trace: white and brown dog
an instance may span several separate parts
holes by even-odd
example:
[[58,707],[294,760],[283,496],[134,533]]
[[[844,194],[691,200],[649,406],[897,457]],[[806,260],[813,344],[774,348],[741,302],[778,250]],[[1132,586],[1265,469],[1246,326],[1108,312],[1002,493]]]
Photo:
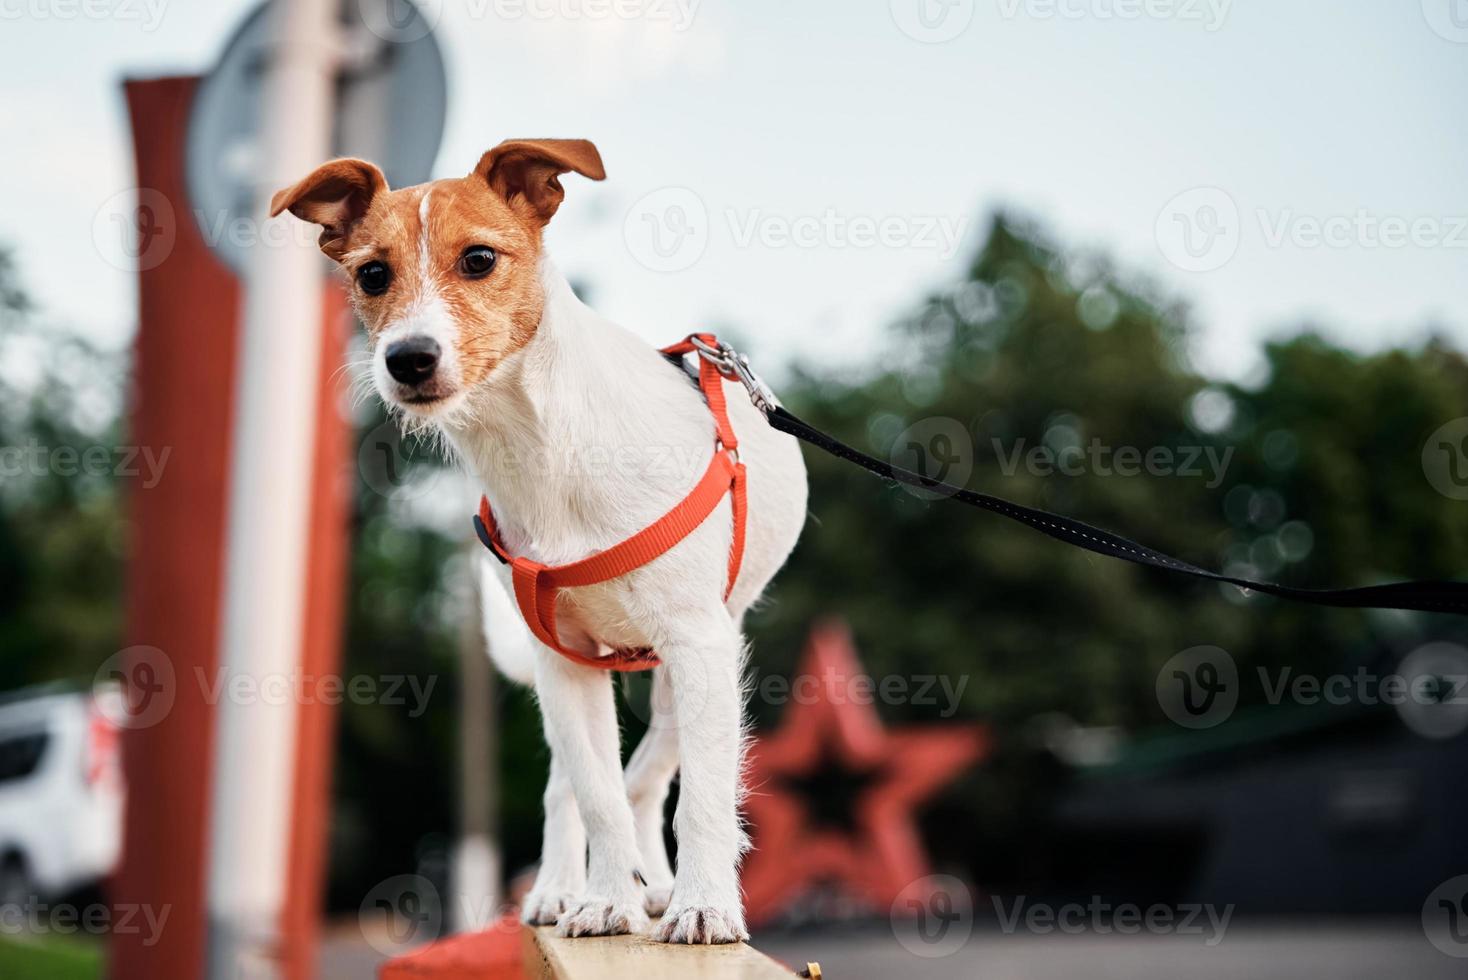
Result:
[[[409,425],[434,428],[483,487],[508,550],[548,565],[575,561],[609,548],[654,522],[685,498],[715,452],[715,421],[698,388],[654,349],[583,305],[543,253],[542,231],[564,198],[559,175],[572,171],[600,181],[605,175],[596,147],[582,140],[508,141],[486,152],[470,176],[390,191],[379,168],[358,159],[333,160],[273,198],[272,208],[324,226],[319,245],[350,276],[353,303],[371,338],[373,380],[385,403]],[[747,938],[737,868],[747,842],[738,811],[741,788],[743,616],[787,558],[804,523],[807,489],[797,442],[769,427],[742,391],[732,385],[727,402],[747,475],[747,537],[741,572],[725,599],[733,520],[728,496],[691,535],[650,563],[611,581],[562,592],[557,616],[561,641],[591,656],[617,649],[652,648],[658,654],[649,731],[623,770],[610,673],[573,662],[532,637],[506,592],[508,575],[486,556],[484,603],[492,657],[507,675],[535,686],[551,751],[541,867],[522,917],[575,937],[645,931],[650,913],[663,915],[654,937],[672,943],[722,943]],[[679,845],[676,875],[663,846],[663,813],[670,780],[682,771],[674,828]]]

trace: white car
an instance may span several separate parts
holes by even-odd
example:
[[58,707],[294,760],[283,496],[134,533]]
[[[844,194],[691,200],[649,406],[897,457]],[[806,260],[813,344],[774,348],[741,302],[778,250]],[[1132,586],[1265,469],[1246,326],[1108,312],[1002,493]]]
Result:
[[121,848],[124,790],[119,754],[119,728],[109,719],[123,717],[120,690],[76,691],[51,687],[24,691],[0,698],[0,905],[26,905],[104,880],[116,866]]

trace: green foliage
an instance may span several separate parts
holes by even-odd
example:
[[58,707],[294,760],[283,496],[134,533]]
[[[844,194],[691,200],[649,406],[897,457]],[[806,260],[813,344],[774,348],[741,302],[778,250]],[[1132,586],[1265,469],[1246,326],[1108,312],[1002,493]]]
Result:
[[[90,678],[102,661],[120,646],[124,532],[113,448],[124,442],[116,408],[125,373],[121,364],[81,339],[39,322],[20,287],[9,254],[0,251],[0,651],[0,691],[60,678]],[[89,450],[110,457],[111,464],[82,466],[81,459]]]
[[[1000,215],[964,280],[918,304],[860,375],[799,370],[780,393],[795,413],[861,449],[912,466],[904,441],[926,442],[923,419],[952,418],[968,433],[974,463],[966,486],[1085,520],[1198,564],[1308,587],[1359,585],[1396,577],[1463,578],[1468,571],[1468,508],[1433,491],[1418,458],[1426,435],[1468,406],[1468,362],[1444,344],[1355,356],[1309,334],[1268,346],[1266,380],[1256,386],[1211,385],[1189,366],[1187,312],[1147,284],[1128,280],[1102,260],[1062,254],[1033,229]],[[1154,688],[1161,665],[1184,648],[1206,644],[1227,648],[1239,665],[1244,706],[1264,699],[1255,668],[1328,672],[1368,665],[1383,673],[1429,636],[1464,636],[1459,619],[1330,610],[1275,601],[1090,555],[1009,521],[883,483],[817,450],[807,449],[812,518],[767,607],[750,619],[760,673],[792,671],[812,620],[836,613],[850,620],[865,667],[877,678],[939,675],[964,692],[955,717],[989,723],[997,737],[997,755],[935,802],[926,823],[937,858],[994,879],[1045,866],[1049,804],[1068,778],[1039,738],[1053,713],[1133,734],[1165,726]],[[1072,476],[1026,467],[1022,457],[1035,447],[1089,449],[1094,441],[1112,451]],[[1173,475],[1115,473],[1120,447],[1173,449]],[[936,722],[943,704],[878,703],[888,722]],[[1181,475],[1185,446],[1226,460],[1222,477]],[[762,725],[773,724],[783,708],[756,701],[752,709]]]
[[103,977],[103,959],[100,947],[94,943],[81,941],[69,942],[58,941],[24,942],[0,939],[0,977],[28,980],[92,980]]
[[[1267,347],[1268,379],[1256,387],[1212,386],[1189,367],[1187,314],[1145,284],[1128,281],[1102,261],[1068,256],[1045,244],[1038,233],[1000,216],[964,281],[924,301],[894,332],[871,372],[854,378],[803,372],[781,393],[797,414],[879,457],[904,451],[898,437],[921,419],[955,418],[971,436],[974,464],[968,486],[1102,526],[1206,567],[1226,567],[1299,585],[1354,585],[1391,577],[1454,577],[1468,571],[1468,509],[1436,493],[1423,477],[1418,454],[1426,435],[1468,405],[1468,363],[1444,344],[1361,357],[1308,334]],[[1180,580],[1066,547],[1020,525],[872,480],[847,464],[808,449],[813,519],[767,610],[752,622],[762,669],[789,670],[812,618],[837,612],[850,619],[867,667],[877,676],[937,673],[967,680],[962,713],[1015,733],[1038,714],[1061,711],[1083,723],[1137,729],[1163,720],[1153,692],[1157,669],[1175,652],[1205,642],[1229,649],[1247,675],[1256,664],[1335,669],[1448,626],[1427,618],[1305,608]],[[1171,449],[1172,475],[1117,474],[1120,447]],[[1086,453],[1077,476],[1027,467],[1023,455],[1040,446]],[[933,708],[908,704],[883,707],[894,718],[930,719]],[[1200,476],[1183,475],[1187,447],[1198,447]]]

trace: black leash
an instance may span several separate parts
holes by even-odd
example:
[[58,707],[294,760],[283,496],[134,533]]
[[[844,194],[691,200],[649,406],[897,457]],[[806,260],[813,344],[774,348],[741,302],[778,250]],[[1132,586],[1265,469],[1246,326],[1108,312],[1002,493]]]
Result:
[[697,345],[700,355],[713,361],[727,376],[742,382],[772,427],[881,477],[949,497],[958,502],[991,512],[1026,525],[1063,542],[1097,554],[1286,599],[1329,607],[1394,609],[1468,615],[1468,583],[1445,581],[1402,582],[1348,589],[1304,589],[1224,575],[1179,560],[1112,533],[1061,515],[1016,504],[998,497],[955,486],[885,462],[857,450],[814,427],[774,403],[773,395],[749,367],[748,359],[718,341]]
[[1445,581],[1402,582],[1348,589],[1304,589],[1234,577],[1200,568],[1101,529],[1067,517],[1019,505],[994,496],[944,483],[862,453],[817,429],[777,405],[766,414],[771,426],[886,479],[949,496],[953,500],[1001,515],[1067,543],[1098,554],[1287,599],[1332,607],[1397,609],[1468,615],[1468,583]]

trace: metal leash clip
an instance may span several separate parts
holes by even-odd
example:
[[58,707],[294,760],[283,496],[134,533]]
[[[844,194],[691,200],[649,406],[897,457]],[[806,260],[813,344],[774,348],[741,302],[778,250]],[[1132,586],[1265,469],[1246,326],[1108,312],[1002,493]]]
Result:
[[723,376],[740,382],[746,389],[754,406],[767,416],[776,408],[773,392],[752,369],[747,356],[738,352],[722,340],[712,345],[696,335],[689,339],[699,355],[715,366]]

